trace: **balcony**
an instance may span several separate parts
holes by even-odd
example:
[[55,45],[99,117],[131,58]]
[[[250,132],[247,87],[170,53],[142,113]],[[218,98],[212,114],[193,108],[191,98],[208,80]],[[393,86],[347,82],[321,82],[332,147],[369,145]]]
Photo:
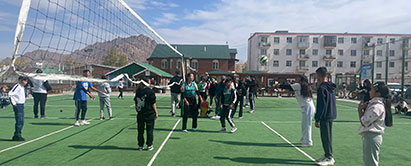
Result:
[[364,43],[364,49],[371,49],[376,45],[373,43],[368,42]]
[[271,47],[271,44],[266,42],[259,42],[259,47],[262,48],[266,48]]
[[335,48],[337,44],[336,39],[337,41],[337,37],[335,36],[324,36],[324,40],[323,47],[326,48]]
[[296,72],[299,73],[305,73],[309,71],[309,68],[305,66],[297,66],[296,68]]
[[336,59],[336,55],[324,55],[323,58],[323,60],[328,61],[332,61]]
[[310,45],[309,42],[298,42],[297,45],[297,47],[301,49],[305,49],[309,48]]
[[297,54],[297,60],[304,61],[306,61],[310,59],[310,56],[306,54]]

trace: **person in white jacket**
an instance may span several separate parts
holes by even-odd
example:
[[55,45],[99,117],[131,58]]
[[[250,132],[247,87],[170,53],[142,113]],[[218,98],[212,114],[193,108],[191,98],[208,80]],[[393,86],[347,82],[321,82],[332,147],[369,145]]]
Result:
[[[110,94],[112,91],[109,83],[108,82],[104,82],[99,85],[98,90],[99,90],[103,93],[99,93],[100,109],[100,120],[104,120],[104,108],[106,105],[108,113],[109,117],[109,120],[113,120],[111,104],[110,99]],[[102,76],[102,79],[107,79],[107,76]]]
[[[40,105],[40,113],[41,119],[45,119],[46,118],[45,111],[45,107],[47,99],[47,90],[45,86],[44,87],[45,82],[48,82],[45,80],[41,80],[33,78],[30,78],[29,83],[31,88],[32,94],[34,100],[34,104],[33,108],[34,118],[38,118],[39,117],[38,114],[39,113],[38,109],[39,103]],[[36,73],[42,73],[44,72],[40,69],[36,70]]]
[[15,130],[14,135],[12,138],[13,141],[25,141],[25,139],[21,136],[24,123],[24,112],[25,94],[25,90],[24,86],[27,84],[28,80],[26,77],[21,77],[21,75],[18,79],[18,83],[17,84],[13,86],[9,93],[10,99],[13,106],[13,108],[15,116],[15,122],[16,120],[15,126]]
[[361,102],[358,107],[358,114],[360,119],[361,125],[358,133],[362,136],[363,144],[363,161],[365,166],[377,166],[379,163],[379,151],[383,140],[382,135],[386,126],[392,126],[391,104],[388,87],[382,82],[379,82],[371,88],[370,95],[371,100],[368,102]]

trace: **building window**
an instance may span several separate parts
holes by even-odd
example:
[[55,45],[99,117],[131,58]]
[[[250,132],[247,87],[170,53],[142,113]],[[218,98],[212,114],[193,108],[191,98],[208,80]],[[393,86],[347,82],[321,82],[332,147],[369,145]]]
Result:
[[325,63],[325,67],[331,67],[331,61],[326,61]]
[[343,37],[339,37],[338,40],[338,44],[344,44],[344,38]]
[[351,56],[356,56],[356,50],[351,50]]
[[165,59],[164,58],[161,62],[161,68],[163,69],[167,69],[168,67],[168,61]]
[[191,63],[191,68],[196,69],[197,71],[198,67],[198,61],[196,60],[192,60]]
[[263,43],[267,43],[268,39],[267,41],[267,37],[263,36],[263,38],[262,36],[260,41]]
[[313,55],[318,55],[318,49],[313,49],[312,52]]
[[331,49],[327,49],[326,51],[326,55],[331,55],[332,54],[332,50]]
[[318,37],[314,37],[313,39],[313,43],[314,43],[318,44],[318,40],[319,42]]
[[312,61],[312,67],[318,67],[318,61]]
[[299,66],[301,67],[305,67],[306,65],[305,66],[305,61],[299,61]]
[[181,69],[182,65],[181,60],[178,60],[177,62],[176,69]]
[[377,40],[377,44],[382,44],[383,42],[383,38],[378,38]]
[[305,49],[301,49],[299,50],[300,54],[301,55],[305,55],[306,51]]
[[286,55],[290,56],[291,54],[292,56],[292,49],[286,49]]
[[343,61],[338,61],[337,64],[338,69],[339,68],[343,68]]
[[364,55],[368,56],[370,52],[370,50],[364,50]]
[[344,50],[340,50],[342,49],[338,50],[338,55],[343,56],[344,54]]
[[377,50],[377,56],[382,56],[382,50]]
[[292,43],[292,37],[287,37],[287,43]]
[[276,43],[276,44],[280,43],[280,38],[278,37],[274,37],[274,43]]
[[350,64],[351,69],[352,68],[356,68],[356,61],[351,61]]
[[214,70],[218,70],[219,68],[219,61],[217,60],[213,60],[212,63],[212,69]]
[[265,49],[261,49],[260,51],[260,55],[266,55],[267,54],[267,50]]
[[395,56],[395,50],[390,50],[389,53],[390,56]]
[[390,62],[389,65],[390,68],[394,68],[395,66],[395,62]]
[[279,49],[274,49],[273,55],[274,54],[275,55],[279,55]]
[[357,42],[357,38],[351,38],[351,42],[352,44],[356,44]]
[[376,75],[376,79],[382,79],[382,74],[381,73],[377,73]]
[[173,69],[173,59],[171,59],[170,62],[170,69]]
[[279,67],[279,61],[278,60],[274,60],[273,63],[273,67]]
[[376,67],[378,68],[382,68],[382,62],[380,61],[378,62],[376,62]]
[[395,44],[395,38],[390,38],[390,42],[391,44]]
[[292,65],[292,61],[288,61],[290,60],[286,61],[286,67],[291,67]]

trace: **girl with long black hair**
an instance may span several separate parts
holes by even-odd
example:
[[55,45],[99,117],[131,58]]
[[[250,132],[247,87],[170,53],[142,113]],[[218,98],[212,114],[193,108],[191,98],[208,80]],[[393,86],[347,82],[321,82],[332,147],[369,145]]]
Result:
[[301,134],[301,138],[299,142],[304,147],[308,147],[312,146],[312,119],[314,115],[315,109],[313,102],[311,89],[309,86],[308,80],[306,76],[302,75],[296,79],[296,83],[289,85],[280,85],[280,88],[294,91],[295,93],[296,98],[302,110]]
[[370,91],[370,95],[371,99],[369,102],[361,102],[358,107],[358,114],[360,119],[361,125],[358,133],[362,136],[363,144],[363,159],[364,165],[369,166],[377,166],[379,163],[379,150],[383,140],[382,135],[386,126],[392,126],[392,122],[391,103],[389,89],[383,82],[378,82],[373,85]]

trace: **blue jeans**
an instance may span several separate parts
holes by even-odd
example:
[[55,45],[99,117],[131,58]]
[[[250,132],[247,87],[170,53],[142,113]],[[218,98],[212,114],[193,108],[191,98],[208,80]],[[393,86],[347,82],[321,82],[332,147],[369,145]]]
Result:
[[13,108],[15,116],[15,121],[16,121],[15,125],[15,129],[14,136],[21,136],[22,130],[24,123],[24,104],[16,104],[16,106],[13,106]]
[[75,114],[75,120],[78,121],[79,119],[79,115],[81,110],[81,120],[85,120],[85,118],[87,110],[87,100],[75,100],[76,109]]

